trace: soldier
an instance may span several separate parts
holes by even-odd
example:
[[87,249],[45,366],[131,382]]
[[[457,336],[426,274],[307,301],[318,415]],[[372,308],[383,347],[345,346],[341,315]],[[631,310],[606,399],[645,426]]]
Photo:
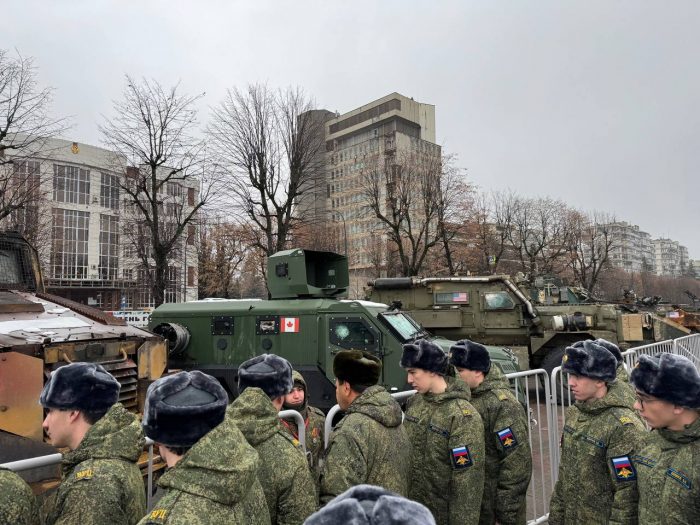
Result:
[[165,492],[152,511],[142,519],[139,525],[154,524],[160,525],[219,524],[223,523],[269,525],[270,521],[263,490],[257,477],[258,455],[229,418],[225,418],[228,399],[226,392],[215,378],[198,371],[179,373],[161,378],[149,386],[144,412],[143,425],[146,435],[158,444],[161,456],[166,462],[168,469],[157,482]]
[[585,341],[581,345],[567,347],[562,362],[562,371],[569,374],[569,384],[576,401],[566,412],[558,477],[550,504],[549,523],[553,525],[587,523],[636,523],[637,490],[635,472],[629,460],[643,437],[644,427],[624,399],[624,391],[615,380],[617,361],[608,350],[592,341]]
[[483,345],[464,339],[450,348],[450,362],[471,391],[471,403],[478,411],[484,424],[486,453],[485,484],[481,507],[480,524],[522,525],[526,524],[526,495],[532,472],[532,462],[528,434],[527,414],[512,392],[509,382],[499,367],[492,364],[488,351]]
[[[293,390],[285,398],[283,409],[288,410],[297,410],[305,420],[305,443],[310,465],[316,479],[319,474],[319,459],[324,447],[324,431],[325,417],[322,411],[308,404],[308,388],[303,376],[297,371],[293,371]],[[298,433],[297,422],[293,419],[281,420],[287,430],[294,438],[298,439]]]
[[440,347],[429,341],[421,339],[404,345],[400,365],[407,370],[408,381],[418,392],[408,403],[405,418],[405,423],[412,445],[412,473],[408,497],[423,504],[431,510],[438,525],[477,524],[479,520],[481,501],[484,488],[485,451],[484,440],[484,429],[480,415],[469,402],[470,396],[469,388],[460,380],[446,375],[449,366],[447,356]]
[[62,462],[62,483],[45,505],[48,525],[59,524],[136,524],[146,511],[145,491],[141,473],[136,463],[144,447],[144,437],[138,419],[117,402],[120,389],[120,383],[101,366],[93,363],[74,363],[59,368],[52,373],[41,394],[40,402],[48,411],[42,426],[55,447],[66,447],[71,450],[64,455]]
[[641,355],[636,367],[632,370],[631,381],[637,392],[637,401],[635,407],[653,430],[632,460],[638,477],[639,503],[639,523],[700,524],[700,376],[692,362],[683,356],[664,353],[653,357]]
[[287,360],[273,354],[263,354],[240,364],[238,383],[240,395],[229,407],[228,412],[249,443],[255,448],[260,457],[258,476],[263,486],[272,524],[298,525],[317,509],[316,489],[305,457],[298,441],[287,433],[277,414],[283,406],[285,395],[291,392],[293,386],[291,365]]
[[336,397],[340,408],[347,413],[336,426],[330,438],[322,471],[320,484],[321,504],[326,503],[355,485],[364,484],[377,485],[402,495],[407,495],[410,476],[410,441],[402,422],[402,412],[400,406],[383,387],[377,385],[381,372],[382,362],[371,353],[358,350],[345,350],[337,353],[334,359],[333,368],[336,379]]
[[30,488],[25,481],[12,471],[0,467],[0,525],[39,525],[39,514],[37,504],[34,496]]
[[370,485],[358,485],[349,489],[332,500],[324,507],[305,521],[304,525],[370,524],[375,525],[435,525],[435,521],[431,513],[425,506],[379,487]]

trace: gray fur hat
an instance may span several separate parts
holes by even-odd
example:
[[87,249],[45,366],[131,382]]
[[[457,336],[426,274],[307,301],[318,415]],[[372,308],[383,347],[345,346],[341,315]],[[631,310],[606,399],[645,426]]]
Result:
[[435,525],[435,521],[430,511],[420,503],[408,499],[379,487],[370,485],[357,485],[339,495],[320,510],[307,518],[303,525],[332,525],[341,524],[364,525]]
[[615,381],[616,376],[617,362],[615,356],[604,347],[593,341],[587,340],[577,344],[567,347],[562,360],[562,372],[573,374],[611,383]]
[[449,362],[454,366],[460,368],[488,373],[491,367],[491,361],[489,353],[485,346],[469,340],[460,340],[450,348],[449,357]]
[[142,423],[145,435],[161,444],[174,447],[190,447],[223,421],[228,401],[227,393],[216,378],[199,371],[184,371],[173,375],[162,377],[150,385],[147,392]]
[[637,390],[654,397],[682,407],[693,409],[700,408],[700,375],[694,364],[684,356],[666,353],[660,353],[653,357],[645,355],[640,356],[637,365],[633,369],[629,380]]
[[619,347],[615,344],[611,342],[601,338],[594,341],[605,348],[614,355],[617,361],[618,365],[622,363],[623,359],[622,354]]
[[120,383],[99,364],[81,362],[63,366],[53,371],[40,396],[40,404],[45,408],[66,410],[105,411],[117,402],[120,390]]
[[238,370],[238,383],[239,393],[241,393],[248,387],[256,387],[261,389],[272,399],[285,395],[291,392],[293,388],[292,367],[288,360],[274,354],[262,354],[246,361],[241,364]]
[[418,368],[443,375],[447,374],[448,358],[446,354],[439,346],[432,342],[424,339],[419,339],[412,343],[403,344],[403,353],[400,362],[400,366],[404,368]]

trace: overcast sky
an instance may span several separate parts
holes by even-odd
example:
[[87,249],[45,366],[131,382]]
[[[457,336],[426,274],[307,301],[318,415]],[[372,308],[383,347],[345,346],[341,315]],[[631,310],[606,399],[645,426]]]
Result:
[[510,188],[526,195],[550,195],[582,209],[610,212],[654,235],[670,237],[689,247],[691,258],[700,258],[700,171],[700,1],[494,1],[325,0],[313,1],[196,1],[1,0],[0,45],[35,57],[43,84],[55,87],[55,113],[74,117],[69,139],[99,145],[98,124],[124,86],[124,74],[154,78],[167,85],[180,81],[184,92],[206,92],[199,119],[205,123],[210,106],[218,104],[227,88],[262,81],[273,87],[300,85],[324,108],[342,113],[394,91],[436,106],[437,141],[448,151],[457,154],[472,181],[485,190]]

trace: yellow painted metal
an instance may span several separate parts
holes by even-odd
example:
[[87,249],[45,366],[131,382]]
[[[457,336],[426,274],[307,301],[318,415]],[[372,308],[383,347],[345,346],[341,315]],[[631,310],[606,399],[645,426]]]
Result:
[[167,366],[167,344],[162,340],[152,340],[144,342],[138,350],[138,378],[141,379],[155,380],[161,377]]
[[39,399],[43,386],[43,369],[44,363],[42,359],[32,357],[15,352],[0,353],[0,429],[7,432],[38,440],[43,440],[42,422],[43,418],[43,409],[39,403]]

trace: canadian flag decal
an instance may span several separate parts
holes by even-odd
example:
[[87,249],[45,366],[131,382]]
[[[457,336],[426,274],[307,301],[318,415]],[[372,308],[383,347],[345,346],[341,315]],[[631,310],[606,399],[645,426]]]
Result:
[[281,317],[281,333],[295,333],[299,332],[299,317]]

